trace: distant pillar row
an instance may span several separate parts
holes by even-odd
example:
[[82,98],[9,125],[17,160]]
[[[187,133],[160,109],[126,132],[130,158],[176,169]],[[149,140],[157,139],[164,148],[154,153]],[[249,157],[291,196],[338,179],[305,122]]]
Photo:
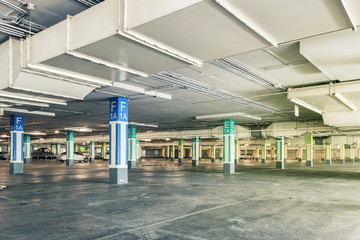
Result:
[[233,119],[225,119],[223,123],[223,135],[224,133],[223,140],[223,172],[226,174],[231,174],[235,173],[235,160],[234,162],[235,154],[235,140],[234,142],[235,134],[235,120]]

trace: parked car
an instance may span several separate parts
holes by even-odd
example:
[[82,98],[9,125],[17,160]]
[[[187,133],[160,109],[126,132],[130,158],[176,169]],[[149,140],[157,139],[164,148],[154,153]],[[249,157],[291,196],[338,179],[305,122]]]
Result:
[[[85,155],[85,154],[78,152],[74,152],[74,161],[83,162],[81,161],[86,162],[90,161],[89,160],[88,156]],[[66,157],[66,152],[61,153],[58,157],[58,161],[60,161],[62,163],[66,161],[67,155]]]
[[39,148],[35,150],[34,149],[32,156],[33,159],[56,159],[56,155],[52,152],[51,151],[49,148]]
[[9,160],[10,158],[9,152],[0,152],[0,160]]

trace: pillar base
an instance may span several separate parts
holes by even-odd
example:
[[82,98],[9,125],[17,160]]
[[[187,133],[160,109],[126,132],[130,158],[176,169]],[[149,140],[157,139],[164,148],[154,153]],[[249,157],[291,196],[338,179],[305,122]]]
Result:
[[259,162],[259,158],[255,158],[257,162],[258,160]]
[[235,172],[235,164],[233,163],[223,163],[223,173],[226,174],[234,174]]
[[313,167],[313,161],[309,160],[306,161],[306,166]]
[[201,156],[199,159],[200,162],[201,158]]
[[66,166],[73,166],[74,164],[74,160],[72,159],[67,159],[66,162]]
[[354,159],[350,159],[350,162],[353,163],[354,163]]
[[10,165],[10,174],[23,174],[23,162],[11,162]]
[[321,158],[321,161],[324,161],[324,158]]
[[90,158],[89,161],[91,163],[95,163],[95,158]]
[[223,159],[223,157],[220,157],[221,162]]
[[358,162],[360,162],[360,158],[359,157]]
[[178,163],[181,164],[183,163],[183,158],[178,158]]
[[297,158],[298,162],[302,162],[302,158],[298,158],[298,160]]
[[284,169],[284,162],[280,161],[276,161],[276,168],[279,169]]
[[171,157],[171,161],[174,161],[176,159],[173,157]]
[[332,161],[328,159],[326,160],[326,164],[331,165],[332,163]]
[[262,163],[266,163],[266,159],[262,159],[261,161]]
[[136,169],[136,160],[132,160],[130,161],[129,159],[128,164],[128,169]]
[[271,159],[272,160],[274,160],[273,156]]
[[345,160],[344,159],[340,159],[340,163],[343,164],[345,164]]
[[196,160],[192,160],[192,166],[198,166],[199,164],[200,163]]
[[26,164],[30,164],[31,162],[31,158],[24,158],[24,163]]
[[128,169],[126,168],[109,168],[109,183],[112,184],[127,184],[128,182]]
[[215,162],[215,158],[211,158],[211,162]]
[[167,157],[164,159],[169,160],[169,158]]

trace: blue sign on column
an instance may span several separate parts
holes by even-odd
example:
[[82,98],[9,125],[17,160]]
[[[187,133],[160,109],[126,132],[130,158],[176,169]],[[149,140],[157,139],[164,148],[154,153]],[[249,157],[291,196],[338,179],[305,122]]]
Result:
[[110,122],[113,121],[122,121],[127,122],[128,120],[128,100],[129,99],[120,97],[110,98]]
[[24,117],[20,115],[11,115],[10,120],[10,131],[24,131]]

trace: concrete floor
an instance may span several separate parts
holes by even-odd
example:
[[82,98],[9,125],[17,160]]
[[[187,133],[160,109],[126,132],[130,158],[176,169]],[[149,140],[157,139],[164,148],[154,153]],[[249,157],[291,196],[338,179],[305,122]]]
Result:
[[108,185],[108,167],[106,162],[98,161],[94,164],[79,163],[72,167],[67,167],[62,163],[37,161],[25,166],[25,175],[8,175],[9,163],[0,160],[0,184],[9,186],[0,192],[0,239],[183,239],[346,239],[360,239],[360,163],[335,164],[331,166],[318,162],[312,169],[294,161],[289,161],[285,170],[275,170],[273,161],[266,166],[253,160],[242,160],[237,167],[237,173],[230,176],[222,175],[222,162],[212,163],[208,160],[201,160],[201,167],[191,167],[191,161],[186,159],[182,167],[172,162],[158,159],[144,159],[138,169],[130,171],[128,185]]

